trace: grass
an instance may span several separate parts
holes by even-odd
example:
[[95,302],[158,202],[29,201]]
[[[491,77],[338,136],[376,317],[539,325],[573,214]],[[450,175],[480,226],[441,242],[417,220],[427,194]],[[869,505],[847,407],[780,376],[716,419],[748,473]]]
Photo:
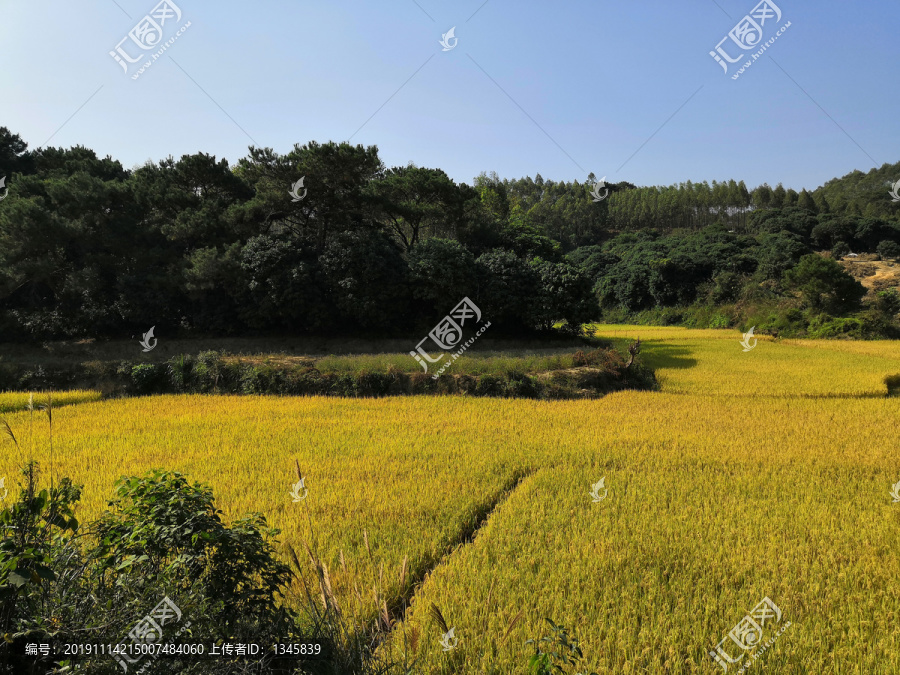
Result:
[[[656,366],[662,392],[619,391],[600,400],[547,402],[456,397],[410,397],[365,399],[202,396],[163,396],[84,403],[60,409],[54,416],[55,473],[85,484],[82,522],[103,509],[117,477],[160,466],[181,471],[211,485],[227,517],[261,510],[299,552],[307,542],[325,563],[344,614],[371,625],[384,605],[395,626],[379,653],[397,660],[405,648],[421,673],[523,673],[527,639],[542,634],[547,616],[577,631],[590,668],[599,673],[717,673],[706,653],[766,595],[780,606],[792,627],[753,665],[760,673],[900,673],[900,626],[896,619],[900,598],[900,504],[893,504],[888,490],[900,479],[896,422],[900,417],[900,398],[886,396],[885,376],[900,372],[900,360],[893,345],[760,340],[754,351],[743,353],[738,332],[599,326],[598,334],[623,343],[642,337],[644,362]],[[436,604],[459,640],[458,648],[444,653],[431,604]],[[297,504],[289,496],[297,458],[310,496]],[[32,454],[46,467],[49,451],[45,430],[36,426]],[[19,458],[0,454],[0,475],[11,489]],[[594,504],[587,492],[603,476],[610,494]],[[21,412],[7,416],[14,429],[27,427],[28,414]],[[419,635],[414,653],[405,637]],[[518,612],[524,615],[502,639]]]
[[[571,349],[565,352],[555,349],[538,350],[492,351],[477,352],[459,358],[454,362],[450,372],[456,374],[479,375],[500,375],[510,372],[518,372],[532,374],[573,368],[579,365],[575,353]],[[378,355],[363,355],[329,356],[315,360],[315,367],[324,374],[329,373],[358,375],[365,372],[386,372],[391,368],[400,372],[422,372],[421,367],[406,354],[380,354]],[[440,367],[440,362],[429,369],[436,369]]]

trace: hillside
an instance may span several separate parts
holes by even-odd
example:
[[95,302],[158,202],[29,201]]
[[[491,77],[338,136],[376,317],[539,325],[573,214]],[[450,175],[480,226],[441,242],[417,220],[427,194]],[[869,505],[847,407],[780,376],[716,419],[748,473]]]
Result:
[[839,261],[844,270],[860,282],[867,290],[867,297],[872,298],[879,292],[891,289],[900,289],[900,265],[897,261],[885,260],[880,260],[878,255],[871,254],[861,254],[855,258],[845,257]]

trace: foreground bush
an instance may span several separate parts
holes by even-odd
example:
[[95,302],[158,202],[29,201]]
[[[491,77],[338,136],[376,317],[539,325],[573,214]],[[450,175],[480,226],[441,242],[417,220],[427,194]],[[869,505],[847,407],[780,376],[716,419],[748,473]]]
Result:
[[[0,645],[0,673],[50,673],[53,667],[82,668],[91,673],[119,673],[122,667],[112,655],[86,656],[64,659],[24,655],[27,643],[130,643],[129,634],[155,609],[168,615],[161,641],[219,643],[272,643],[298,636],[295,615],[281,603],[282,594],[292,579],[291,570],[276,558],[273,543],[279,531],[268,528],[264,516],[254,513],[225,526],[208,487],[190,483],[179,473],[157,471],[120,480],[110,510],[94,523],[82,528],[73,514],[82,492],[66,478],[47,489],[39,489],[37,465],[29,462],[23,470],[23,486],[17,499],[0,513],[0,633],[6,637]],[[236,658],[175,658],[158,659],[153,665],[153,673],[247,673],[248,663]],[[256,672],[296,672],[296,660],[274,661],[269,653],[252,660]],[[131,656],[125,660],[129,672],[136,671],[153,659]]]

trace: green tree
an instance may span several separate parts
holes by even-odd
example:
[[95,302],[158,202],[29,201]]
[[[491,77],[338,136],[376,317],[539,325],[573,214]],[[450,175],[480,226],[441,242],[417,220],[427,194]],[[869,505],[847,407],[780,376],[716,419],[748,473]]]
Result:
[[774,195],[772,190],[769,185],[764,183],[763,185],[758,187],[753,193],[753,202],[758,209],[766,209],[773,205]]
[[797,206],[814,214],[818,213],[818,208],[811,194],[804,188],[800,193],[797,204]]
[[840,260],[844,257],[851,253],[851,249],[846,243],[842,241],[838,241],[833,247],[831,253],[831,257],[835,260]]
[[529,324],[532,301],[540,292],[540,278],[536,271],[524,260],[509,251],[499,249],[482,254],[476,259],[478,274],[479,291],[477,302],[482,310],[485,319],[497,324],[509,327],[523,327]]
[[437,238],[431,238],[416,244],[409,253],[408,261],[409,269],[409,280],[413,298],[419,303],[418,314],[425,320],[429,322],[446,314],[447,310],[464,297],[473,296],[477,289],[477,269],[474,258],[470,252],[457,241]]
[[567,263],[556,263],[534,258],[531,265],[540,277],[540,293],[531,306],[531,322],[538,328],[545,330],[551,329],[556,321],[565,320],[570,330],[577,330],[584,324],[596,319],[599,313],[599,308],[592,292],[593,281],[586,273]]
[[185,155],[176,162],[171,156],[157,165],[148,164],[136,170],[130,179],[137,203],[143,211],[144,221],[148,226],[161,232],[186,255],[198,247],[230,245],[240,238],[235,232],[230,213],[232,207],[250,198],[253,192],[241,178],[233,173],[226,158],[218,161],[215,157],[204,153]]
[[386,228],[394,232],[408,251],[414,247],[426,233],[443,236],[455,234],[456,227],[463,214],[462,198],[456,184],[440,169],[429,169],[410,166],[393,168],[371,184],[377,202],[379,219],[384,221]]
[[875,306],[877,310],[891,318],[900,313],[900,292],[895,288],[891,288],[877,293]]
[[772,194],[772,205],[777,208],[783,208],[791,205],[787,202],[787,192],[781,183],[778,183]]
[[840,264],[834,260],[813,254],[802,257],[796,267],[785,273],[785,280],[787,287],[799,291],[807,305],[816,310],[824,311],[837,315],[859,309],[861,300],[866,291],[862,284],[844,271]]
[[886,240],[900,243],[900,224],[890,223],[880,218],[864,218],[857,221],[854,239],[860,251],[873,252],[881,242]]
[[876,250],[878,254],[883,260],[900,258],[900,245],[895,241],[886,240],[879,243]]
[[33,173],[33,164],[31,156],[27,151],[27,145],[18,134],[14,134],[6,127],[0,127],[0,178],[6,177],[9,182],[13,174]]
[[593,283],[596,283],[607,271],[611,266],[619,262],[620,258],[615,254],[604,251],[604,247],[597,245],[580,247],[566,256],[566,261],[578,267],[586,273]]
[[285,234],[281,236],[261,235],[250,239],[240,252],[240,265],[249,301],[240,305],[240,316],[246,324],[256,329],[290,329],[300,332],[327,330],[334,326],[337,318],[327,298],[327,293],[317,254],[311,243],[304,243]]
[[[289,154],[281,155],[268,148],[262,149],[251,147],[249,156],[239,160],[235,173],[255,190],[255,196],[242,204],[232,215],[234,222],[246,229],[255,228],[254,234],[282,234],[286,232],[307,242],[320,252],[338,234],[364,228],[375,229],[373,196],[369,186],[384,170],[376,147],[331,142],[322,144],[311,142],[302,146],[297,144]],[[288,193],[301,177],[305,182],[299,193],[305,195],[300,201],[294,201]]]
[[408,267],[395,241],[379,231],[361,229],[354,232],[346,232],[332,239],[318,259],[326,292],[341,327],[347,330],[389,331],[404,327],[407,323],[409,302]]
[[781,279],[786,271],[794,267],[804,255],[809,254],[810,250],[798,235],[785,231],[780,231],[776,233],[767,233],[759,236],[758,262],[757,273],[760,279],[765,280]]
[[813,244],[823,250],[831,250],[839,241],[851,246],[857,228],[856,220],[851,217],[827,217],[820,220],[818,225],[814,227],[811,233],[811,240]]

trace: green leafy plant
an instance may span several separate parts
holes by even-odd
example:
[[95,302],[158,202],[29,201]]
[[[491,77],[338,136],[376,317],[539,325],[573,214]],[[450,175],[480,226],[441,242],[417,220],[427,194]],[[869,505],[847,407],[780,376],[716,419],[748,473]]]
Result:
[[[533,675],[551,675],[566,674],[583,675],[580,670],[573,670],[584,662],[584,656],[578,640],[574,635],[570,636],[567,628],[557,624],[549,618],[544,618],[550,626],[550,634],[542,637],[538,640],[527,640],[526,645],[534,645],[535,652],[528,661],[529,672]],[[593,672],[589,675],[598,675]]]

